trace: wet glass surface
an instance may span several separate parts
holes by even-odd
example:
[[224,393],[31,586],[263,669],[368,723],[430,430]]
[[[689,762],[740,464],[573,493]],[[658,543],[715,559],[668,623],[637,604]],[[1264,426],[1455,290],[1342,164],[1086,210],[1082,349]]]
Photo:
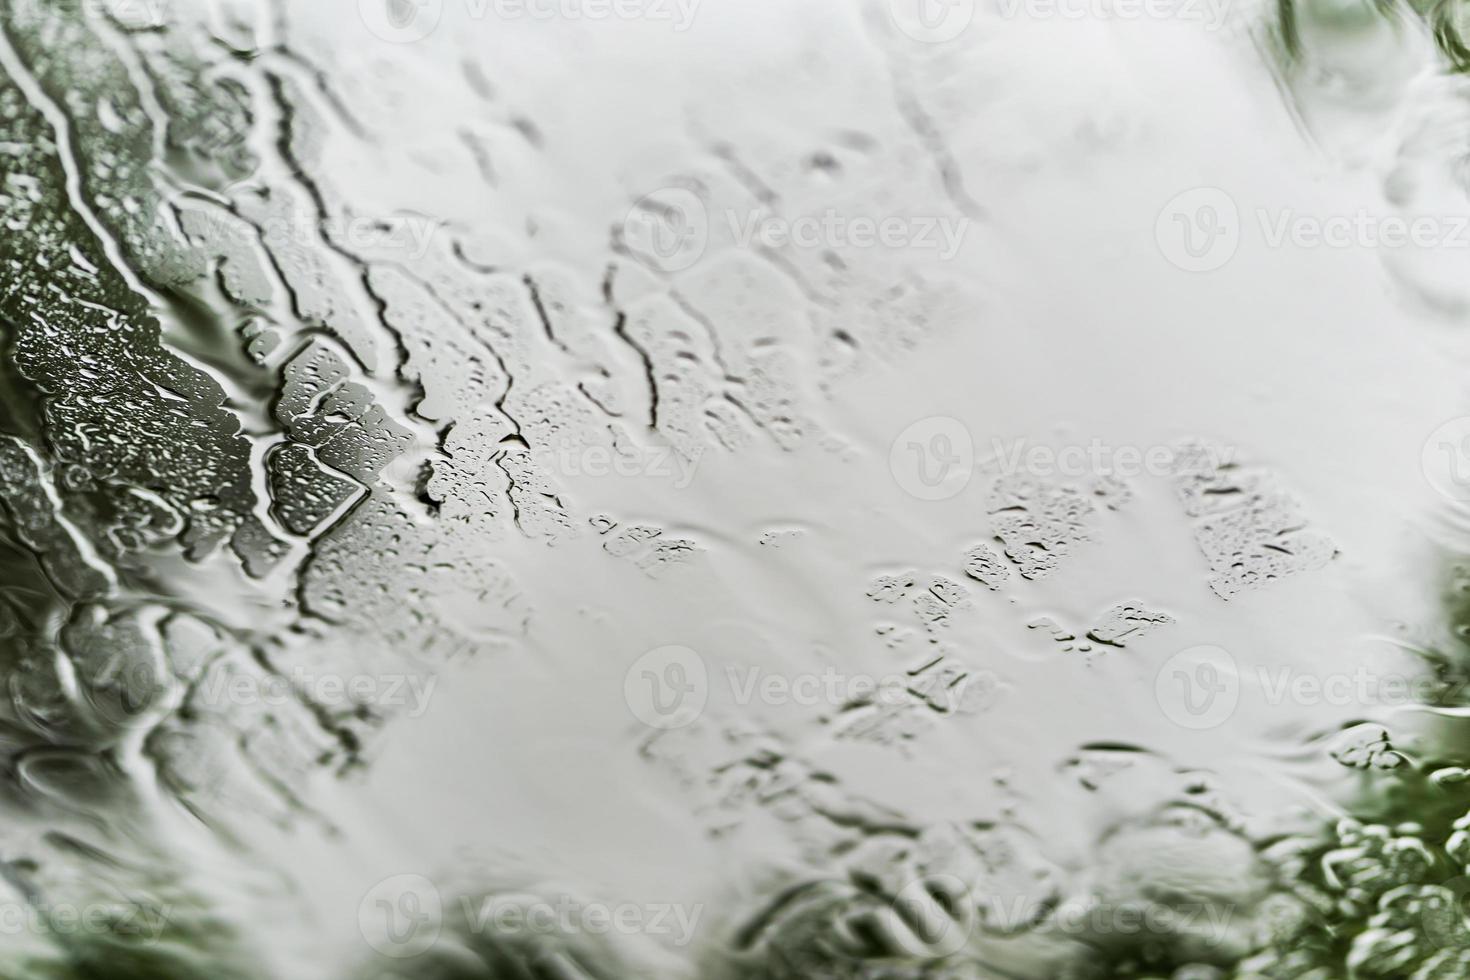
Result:
[[4,754],[0,975],[6,978],[339,978],[345,980],[728,978],[1315,980],[1470,976],[1470,95],[1459,5],[1281,0],[0,0],[0,747]]

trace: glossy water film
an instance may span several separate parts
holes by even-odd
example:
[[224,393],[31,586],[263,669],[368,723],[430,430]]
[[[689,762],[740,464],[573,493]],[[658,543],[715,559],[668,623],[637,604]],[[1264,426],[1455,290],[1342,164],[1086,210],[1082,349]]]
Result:
[[1450,0],[3,0],[0,14],[0,976],[10,980],[919,980],[1449,980],[1470,975],[1470,95],[1470,8]]

